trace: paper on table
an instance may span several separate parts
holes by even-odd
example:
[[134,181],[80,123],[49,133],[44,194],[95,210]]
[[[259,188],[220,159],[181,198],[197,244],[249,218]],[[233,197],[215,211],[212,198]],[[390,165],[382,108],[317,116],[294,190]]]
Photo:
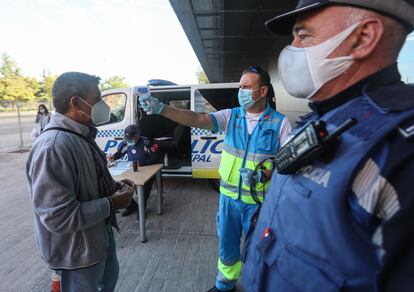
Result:
[[109,168],[111,169],[124,170],[128,170],[132,168],[132,162],[130,161],[116,161],[118,162]]
[[109,171],[112,176],[118,176],[127,171],[126,169],[116,169],[110,168]]

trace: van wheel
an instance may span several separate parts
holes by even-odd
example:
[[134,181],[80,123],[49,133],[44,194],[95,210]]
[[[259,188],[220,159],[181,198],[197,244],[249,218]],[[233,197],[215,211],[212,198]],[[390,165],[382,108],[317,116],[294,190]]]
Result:
[[220,180],[218,179],[208,179],[210,185],[215,191],[219,193],[220,184]]

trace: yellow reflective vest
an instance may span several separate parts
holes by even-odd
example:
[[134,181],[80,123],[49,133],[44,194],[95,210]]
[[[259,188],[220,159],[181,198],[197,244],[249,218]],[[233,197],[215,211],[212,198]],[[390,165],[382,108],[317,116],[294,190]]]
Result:
[[[246,116],[246,112],[244,108],[240,107],[232,109],[230,120],[227,128],[227,132],[223,144],[223,148],[219,170],[221,178],[220,189],[220,193],[235,199],[240,199],[244,202],[250,204],[256,204],[250,194],[250,187],[243,183],[239,170],[242,168],[248,168],[254,170],[259,163],[263,160],[274,156],[279,148],[279,133],[280,127],[285,116],[268,106],[260,118],[257,125],[251,134],[248,134]],[[259,195],[259,199],[263,200],[262,193],[267,191],[269,183],[257,182],[256,189]],[[267,169],[271,169],[272,165],[270,162],[263,164]]]

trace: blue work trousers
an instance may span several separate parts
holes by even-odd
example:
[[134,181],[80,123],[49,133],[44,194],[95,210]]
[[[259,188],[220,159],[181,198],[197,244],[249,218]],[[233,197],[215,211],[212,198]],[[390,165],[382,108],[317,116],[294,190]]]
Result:
[[[217,216],[217,229],[219,241],[219,262],[218,266],[219,270],[215,284],[217,288],[224,291],[233,289],[236,285],[238,275],[240,274],[241,260],[241,255],[240,248],[242,232],[246,235],[250,225],[251,219],[257,206],[256,204],[246,204],[240,200],[236,200],[224,195],[220,194],[220,199],[219,210]],[[226,276],[226,271],[231,271],[232,276],[230,278],[228,272]]]
[[91,292],[96,291],[109,292],[114,291],[118,279],[119,267],[116,252],[116,246],[113,234],[112,227],[108,226],[107,231],[107,237],[106,252],[105,256],[98,264],[83,268],[71,270],[56,270],[61,276],[61,292]]

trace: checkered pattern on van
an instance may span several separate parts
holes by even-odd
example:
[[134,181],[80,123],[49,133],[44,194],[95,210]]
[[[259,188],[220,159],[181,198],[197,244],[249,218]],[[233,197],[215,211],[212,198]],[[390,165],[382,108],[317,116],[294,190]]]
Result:
[[97,134],[97,137],[101,137],[99,138],[106,137],[115,137],[115,136],[119,137],[123,137],[124,133],[124,130],[122,129],[117,129],[113,130],[99,130]]
[[213,131],[199,128],[193,128],[192,126],[191,131],[191,135],[224,135],[224,132],[221,131],[216,133],[212,133],[212,132]]

